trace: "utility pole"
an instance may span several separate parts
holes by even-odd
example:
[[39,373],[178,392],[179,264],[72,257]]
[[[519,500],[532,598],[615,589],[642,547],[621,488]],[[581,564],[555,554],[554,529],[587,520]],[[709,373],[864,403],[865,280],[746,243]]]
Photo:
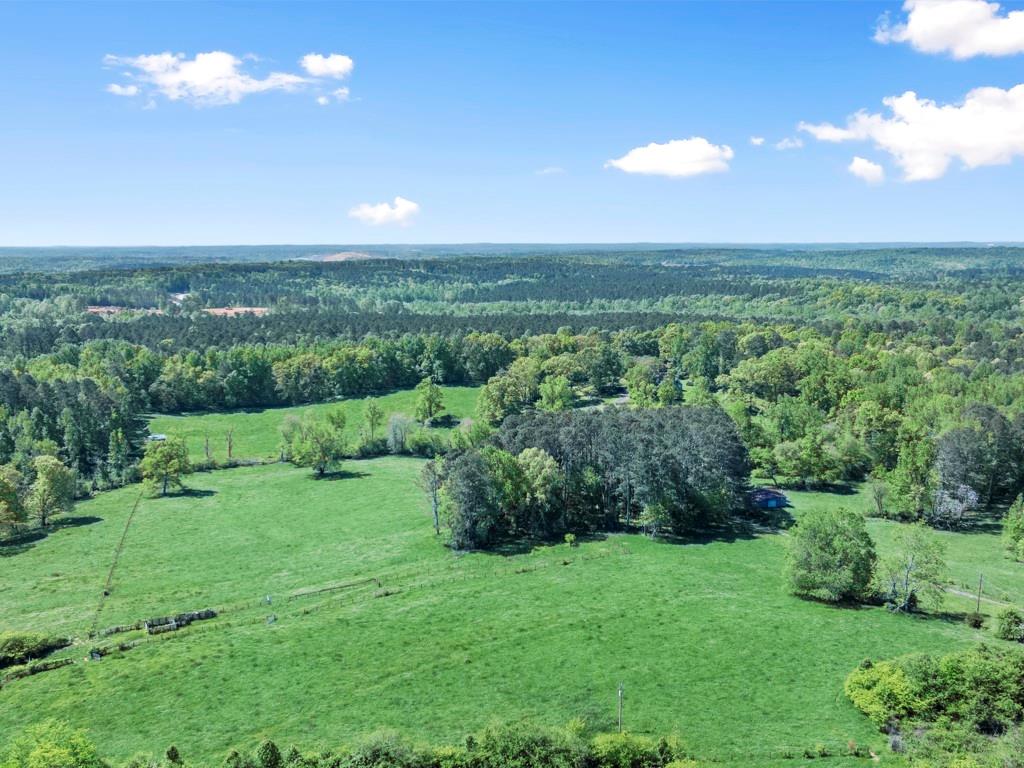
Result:
[[618,723],[618,731],[622,733],[623,717],[623,691],[624,691],[622,683],[618,684],[617,697]]
[[976,613],[980,613],[981,605],[981,601],[983,586],[983,574],[979,573],[979,580],[977,598]]

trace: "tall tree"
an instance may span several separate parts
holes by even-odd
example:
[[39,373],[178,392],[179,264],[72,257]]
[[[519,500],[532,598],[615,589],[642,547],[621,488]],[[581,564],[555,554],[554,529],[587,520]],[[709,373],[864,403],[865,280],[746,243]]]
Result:
[[172,487],[183,488],[183,477],[192,472],[187,446],[182,437],[170,437],[161,441],[152,441],[147,443],[140,467],[144,481],[153,491],[158,489],[161,496],[165,496]]
[[428,461],[424,465],[420,475],[420,486],[427,494],[430,501],[435,534],[440,534],[440,493],[443,482],[443,461],[439,457]]
[[894,611],[911,612],[919,606],[936,607],[941,604],[944,583],[946,579],[946,566],[944,558],[944,546],[928,528],[921,524],[900,527],[895,535],[893,552],[880,561],[876,577],[877,588]]
[[426,377],[416,387],[417,398],[415,405],[415,415],[418,420],[424,423],[428,423],[438,416],[444,409],[443,400],[443,393],[441,389],[431,378]]
[[312,417],[303,420],[300,427],[292,436],[292,443],[290,449],[290,460],[298,466],[304,466],[312,468],[318,476],[323,476],[329,468],[336,467],[344,457],[347,447],[344,435],[344,414],[340,410],[335,414],[329,415],[325,420]]
[[365,420],[370,442],[373,442],[377,431],[383,423],[384,417],[384,412],[376,399],[371,398],[366,401],[364,412],[364,418]]
[[787,541],[786,574],[792,591],[796,594],[830,602],[863,599],[870,591],[876,557],[873,543],[867,531],[865,517],[860,513],[844,509],[811,508],[791,531]]
[[22,481],[21,473],[12,464],[0,465],[0,526],[14,530],[17,525],[25,521],[25,509],[20,492]]
[[75,490],[75,473],[54,456],[37,456],[33,462],[35,478],[30,488],[26,505],[31,514],[37,519],[41,527],[47,527],[53,516],[70,511],[73,506]]

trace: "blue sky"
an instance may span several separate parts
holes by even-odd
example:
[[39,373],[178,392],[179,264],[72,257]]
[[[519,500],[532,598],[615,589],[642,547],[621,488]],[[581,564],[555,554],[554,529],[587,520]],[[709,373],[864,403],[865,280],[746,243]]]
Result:
[[[1019,44],[1020,2],[985,9],[982,0],[962,0],[966,15],[946,37],[932,35],[923,10],[869,2],[728,3],[206,4],[0,3],[0,245],[477,242],[776,242],[1024,240],[1024,87],[1024,43]],[[169,65],[172,78],[199,53],[232,54],[242,93],[195,80],[157,81],[136,56],[183,54]],[[933,110],[915,100],[900,119],[882,100],[908,91],[937,103]],[[309,53],[339,56],[309,70],[300,61]],[[973,88],[998,88],[960,109]],[[275,71],[293,79],[273,88],[264,81]],[[847,118],[862,109],[876,117],[848,125]],[[876,28],[886,11],[891,24],[876,41]],[[776,149],[784,139],[800,139],[802,147]],[[848,170],[855,156],[862,159],[859,177]],[[628,157],[651,143],[668,146]]]

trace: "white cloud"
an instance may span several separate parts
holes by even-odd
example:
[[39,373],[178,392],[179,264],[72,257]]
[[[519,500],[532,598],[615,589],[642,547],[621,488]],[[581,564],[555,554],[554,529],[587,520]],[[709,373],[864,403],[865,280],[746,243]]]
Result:
[[392,204],[385,202],[377,204],[364,203],[350,209],[349,216],[371,225],[396,224],[407,225],[410,219],[419,212],[420,207],[417,203],[396,195]]
[[663,144],[651,143],[646,146],[634,148],[622,157],[607,161],[605,167],[613,167],[628,173],[685,177],[728,170],[730,161],[735,154],[728,145],[715,145],[700,136],[687,139],[670,141]]
[[227,52],[213,51],[198,54],[191,60],[183,54],[165,53],[127,57],[109,55],[104,59],[107,65],[127,67],[126,76],[136,83],[120,87],[126,89],[135,88],[138,94],[143,86],[151,93],[159,94],[172,101],[182,100],[199,105],[221,105],[239,103],[246,95],[271,91],[294,91],[309,83],[307,78],[290,73],[273,72],[261,79],[243,71],[243,60]]
[[1024,83],[1007,90],[993,87],[978,88],[969,92],[961,103],[940,105],[931,100],[918,98],[913,91],[885,98],[883,102],[891,111],[891,116],[860,111],[849,118],[844,128],[829,123],[817,124],[800,123],[798,128],[825,142],[871,141],[880,149],[890,154],[908,181],[937,179],[943,176],[954,159],[959,159],[967,169],[1010,163],[1015,156],[1024,155]]
[[322,95],[317,97],[316,102],[321,106],[325,106],[330,103],[330,99],[327,97]]
[[565,174],[565,169],[559,166],[549,166],[536,170],[534,174],[540,176],[557,175]]
[[315,77],[324,77],[342,79],[348,76],[354,68],[354,62],[349,56],[333,53],[326,56],[319,54],[311,53],[303,56],[300,62],[304,70],[309,74]]
[[803,141],[798,137],[786,137],[775,144],[775,149],[782,151],[794,149],[798,149],[803,147]]
[[756,146],[762,146],[765,142],[765,138],[760,136],[751,136],[749,140],[751,145]]
[[965,59],[977,56],[1005,56],[1024,52],[1024,10],[1011,11],[1000,16],[1000,4],[984,0],[906,0],[903,7],[907,15],[906,22],[891,24],[887,15],[882,18],[875,32],[874,39],[881,43],[909,43],[914,49],[927,53],[949,53],[956,59]]
[[115,83],[107,85],[105,90],[113,95],[131,97],[139,94],[139,88],[135,85],[123,85]]
[[345,87],[341,87],[333,91],[332,95],[334,96],[337,101],[348,101],[350,96],[350,92],[349,88]]
[[863,180],[869,184],[878,184],[884,181],[885,172],[882,166],[869,160],[859,156],[855,156],[847,168],[851,174]]

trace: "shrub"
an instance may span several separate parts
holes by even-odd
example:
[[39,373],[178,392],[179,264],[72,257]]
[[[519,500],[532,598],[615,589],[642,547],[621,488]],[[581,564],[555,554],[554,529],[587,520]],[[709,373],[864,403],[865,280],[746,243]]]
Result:
[[1024,543],[1024,494],[1016,498],[1009,508],[1004,518],[1003,537],[1007,549],[1016,560],[1022,560],[1022,543]]
[[389,452],[388,440],[384,437],[377,437],[373,439],[366,438],[360,441],[356,448],[355,454],[361,458],[366,458],[384,455]]
[[965,623],[970,627],[974,629],[980,629],[984,626],[985,618],[983,614],[976,612],[970,612],[965,617]]
[[261,768],[282,768],[283,763],[283,759],[279,749],[273,741],[267,740],[262,743],[258,749],[256,755],[257,760]]
[[565,543],[571,548],[577,546],[577,536],[573,533],[566,533],[564,537]]
[[911,685],[904,671],[894,663],[885,661],[874,664],[866,660],[846,678],[844,691],[853,704],[865,714],[880,728],[909,715],[915,710]]
[[645,737],[625,733],[601,734],[595,737],[592,744],[595,757],[601,768],[649,768],[662,765],[662,759],[655,742]]
[[446,451],[447,445],[446,439],[442,434],[428,430],[421,429],[414,432],[407,438],[407,448],[409,452],[415,455],[427,458],[432,458],[442,454]]
[[477,735],[472,748],[472,764],[492,768],[578,768],[587,763],[587,749],[584,742],[568,733],[557,731],[528,724],[505,724],[490,726]]
[[416,750],[396,733],[389,731],[383,731],[371,735],[356,746],[339,764],[347,768],[417,768],[426,762],[423,756],[419,755]]
[[100,758],[95,747],[85,735],[84,731],[72,729],[68,724],[60,721],[48,720],[29,727],[11,742],[5,754],[0,757],[0,764],[5,768],[108,768],[107,764]]
[[1003,610],[998,614],[995,632],[996,636],[1002,639],[1015,642],[1024,642],[1024,616],[1018,609],[1010,607]]
[[50,636],[42,633],[34,632],[9,632],[0,632],[0,668],[24,663],[33,659],[37,659],[69,644],[69,640]]

